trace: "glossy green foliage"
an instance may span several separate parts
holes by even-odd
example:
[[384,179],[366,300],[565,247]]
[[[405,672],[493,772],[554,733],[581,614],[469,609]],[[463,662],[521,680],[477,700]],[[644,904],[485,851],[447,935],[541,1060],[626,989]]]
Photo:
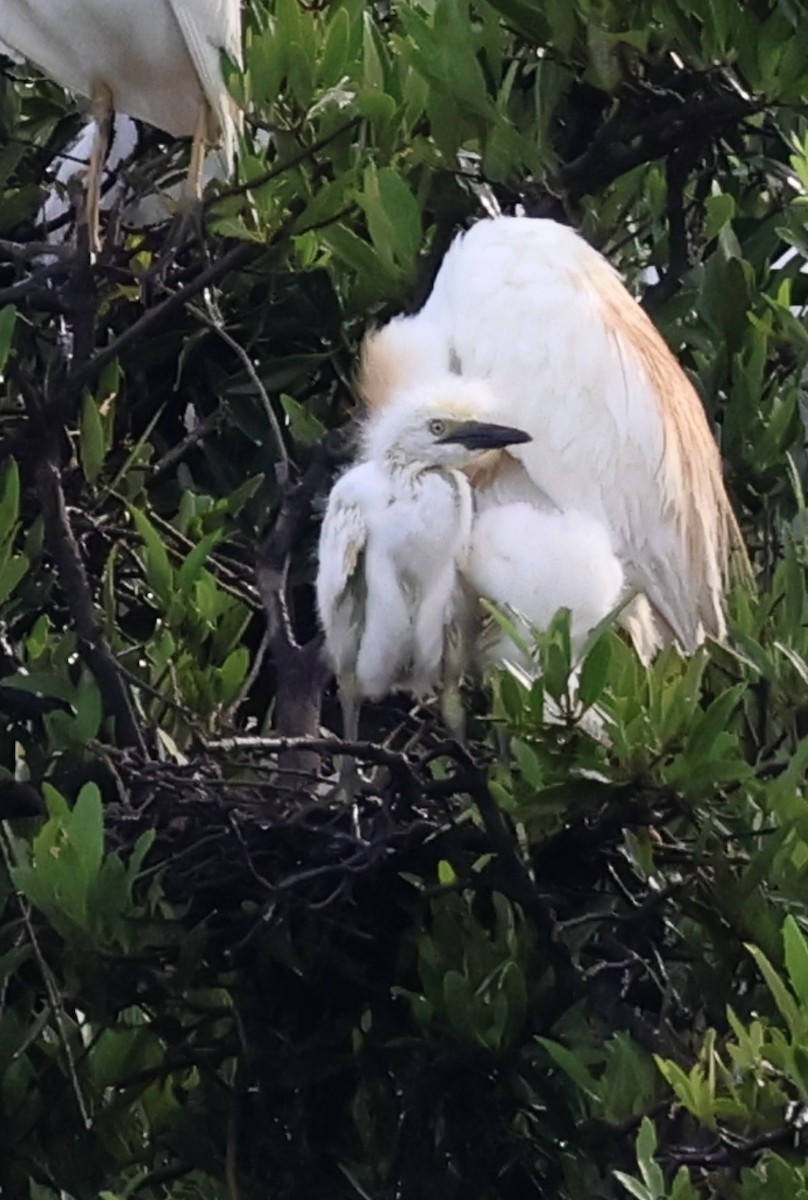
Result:
[[[80,127],[77,104],[26,66],[1,63],[0,80],[0,1193],[16,1200],[358,1200],[619,1200],[769,1200],[808,1196],[805,1108],[808,1092],[808,621],[805,410],[808,144],[808,10],[803,0],[423,0],[402,2],[247,0],[244,75],[227,70],[248,115],[236,187],[214,182],[207,195],[203,238],[167,266],[165,229],[119,229],[86,281],[66,261],[41,262],[36,212],[50,185],[49,165]],[[451,235],[493,203],[571,222],[618,265],[698,386],[717,433],[759,586],[733,592],[730,639],[684,661],[671,649],[646,668],[611,627],[595,632],[575,675],[565,614],[537,639],[540,682],[503,670],[468,701],[472,763],[446,752],[435,713],[423,714],[423,749],[377,774],[378,797],[346,814],[302,778],[210,741],[274,728],[281,669],[266,656],[256,549],[328,433],[350,417],[356,345],[366,324],[421,300]],[[64,510],[95,617],[145,744],[132,744],[59,549],[66,530],[47,506],[47,463],[56,463]],[[299,642],[312,637],[316,504],[293,538],[284,594]],[[187,148],[153,133],[124,172],[139,196],[183,166]],[[397,749],[414,733],[395,703],[370,714],[369,738]],[[330,700],[323,723],[339,728]]]

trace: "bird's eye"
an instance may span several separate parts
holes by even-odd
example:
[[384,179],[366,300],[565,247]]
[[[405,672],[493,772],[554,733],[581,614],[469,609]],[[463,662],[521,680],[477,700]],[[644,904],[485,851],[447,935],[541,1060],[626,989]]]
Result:
[[439,419],[434,419],[429,421],[428,425],[428,429],[431,434],[436,437],[443,435],[446,429],[446,423]]

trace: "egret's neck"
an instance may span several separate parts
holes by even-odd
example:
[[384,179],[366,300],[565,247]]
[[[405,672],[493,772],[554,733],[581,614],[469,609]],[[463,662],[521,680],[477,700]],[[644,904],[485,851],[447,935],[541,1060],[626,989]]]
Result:
[[389,471],[397,477],[412,480],[425,473],[435,470],[443,470],[438,464],[411,458],[405,451],[393,447],[385,455],[385,462]]

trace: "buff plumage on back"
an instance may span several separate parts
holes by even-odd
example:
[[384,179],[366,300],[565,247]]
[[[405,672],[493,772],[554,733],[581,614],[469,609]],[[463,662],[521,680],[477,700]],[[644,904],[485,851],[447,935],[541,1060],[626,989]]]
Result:
[[671,563],[660,563],[658,567],[664,591],[651,599],[688,649],[700,640],[699,624],[703,632],[719,638],[725,635],[724,599],[731,549],[743,551],[741,537],[724,485],[720,455],[697,392],[646,313],[626,290],[619,277],[604,260],[595,260],[589,280],[601,299],[603,320],[623,352],[627,369],[643,372],[663,423],[664,449],[658,478],[666,505],[665,514],[675,527],[687,570],[681,577]]
[[535,440],[484,464],[475,481],[483,504],[523,499],[532,486],[538,507],[590,512],[608,526],[630,586],[645,594],[653,612],[641,619],[643,640],[659,644],[673,636],[690,652],[708,635],[722,637],[725,631],[724,599],[730,550],[742,544],[722,479],[720,456],[697,393],[657,330],[605,259],[568,228],[551,221],[504,217],[481,221],[451,246],[424,308],[415,316],[398,318],[365,339],[358,386],[368,406],[383,405],[395,391],[449,369],[488,380],[498,402],[497,420],[527,428]]

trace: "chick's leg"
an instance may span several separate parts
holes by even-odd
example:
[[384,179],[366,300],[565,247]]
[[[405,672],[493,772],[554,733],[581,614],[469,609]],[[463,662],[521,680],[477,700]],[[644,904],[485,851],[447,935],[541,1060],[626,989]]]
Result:
[[[357,742],[359,727],[360,698],[355,675],[351,674],[340,679],[339,691],[343,728],[343,740],[347,742]],[[341,756],[339,768],[338,789],[345,799],[350,800],[354,797],[360,782],[356,761],[353,755],[346,754]]]
[[441,710],[444,721],[451,734],[461,746],[465,746],[466,734],[466,718],[460,688],[460,682],[466,666],[467,650],[464,632],[458,622],[452,621],[446,626],[443,649],[441,702]]

